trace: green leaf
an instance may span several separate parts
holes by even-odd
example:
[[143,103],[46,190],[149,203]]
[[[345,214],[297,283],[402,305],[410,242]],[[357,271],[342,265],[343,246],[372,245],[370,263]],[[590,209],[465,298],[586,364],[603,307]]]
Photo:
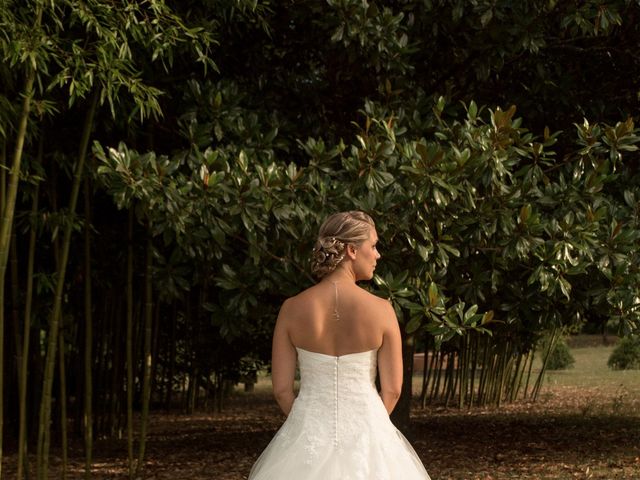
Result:
[[416,332],[421,326],[421,317],[417,316],[413,316],[405,328],[407,334],[411,334]]
[[471,120],[475,120],[477,115],[478,111],[476,103],[472,100],[469,105],[468,109],[468,113],[469,117]]
[[439,295],[438,288],[435,282],[431,282],[429,285],[428,290],[429,303],[430,307],[434,307],[438,305],[439,299]]

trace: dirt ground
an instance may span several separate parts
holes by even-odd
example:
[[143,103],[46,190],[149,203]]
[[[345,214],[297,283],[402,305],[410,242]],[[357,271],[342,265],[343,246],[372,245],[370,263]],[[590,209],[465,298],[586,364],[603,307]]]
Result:
[[[640,479],[640,406],[638,399],[616,397],[606,391],[584,388],[550,387],[545,390],[537,403],[522,403],[504,406],[499,410],[474,408],[470,410],[431,408],[424,410],[414,409],[413,428],[408,436],[434,480],[579,479]],[[151,421],[145,473],[148,480],[241,480],[247,477],[252,464],[284,419],[267,393],[234,395],[222,414],[168,415],[154,414]],[[96,442],[93,479],[126,479],[126,445],[124,440]],[[83,475],[83,452],[79,443],[71,448],[67,479],[80,479]],[[3,472],[6,479],[15,478],[15,452],[7,452]],[[51,478],[59,478],[60,458],[54,455],[51,462]]]

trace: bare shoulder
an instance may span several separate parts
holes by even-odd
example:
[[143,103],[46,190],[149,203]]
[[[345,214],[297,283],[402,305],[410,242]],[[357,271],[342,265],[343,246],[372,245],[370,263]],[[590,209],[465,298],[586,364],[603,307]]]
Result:
[[314,291],[317,286],[312,286],[293,296],[286,299],[281,306],[279,317],[286,318],[291,318],[296,316],[307,309],[310,302],[315,296]]
[[396,322],[396,318],[394,309],[392,303],[388,299],[382,298],[371,293],[361,288],[361,294],[365,300],[370,306],[372,310],[379,313],[379,318],[389,321]]
[[359,287],[360,294],[377,307],[382,308],[393,308],[389,300],[378,296],[368,291],[361,287]]

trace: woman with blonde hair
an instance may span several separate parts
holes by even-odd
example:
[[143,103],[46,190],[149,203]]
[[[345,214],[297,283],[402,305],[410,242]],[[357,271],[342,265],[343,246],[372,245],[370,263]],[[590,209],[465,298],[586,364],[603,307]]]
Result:
[[[272,350],[272,379],[274,396],[287,419],[252,468],[248,480],[429,480],[428,475],[414,450],[388,419],[400,396],[402,381],[402,357],[400,332],[392,304],[357,286],[356,282],[371,279],[381,256],[377,249],[378,236],[372,218],[363,212],[350,211],[332,214],[322,224],[312,256],[312,270],[320,282],[282,303],[274,331]],[[301,381],[297,398],[294,391],[295,364],[299,365]],[[379,373],[380,393],[376,390],[375,375]]]

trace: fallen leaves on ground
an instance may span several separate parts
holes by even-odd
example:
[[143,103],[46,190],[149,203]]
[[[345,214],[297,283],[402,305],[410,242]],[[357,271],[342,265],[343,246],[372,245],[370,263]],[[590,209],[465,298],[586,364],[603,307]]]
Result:
[[[557,388],[547,390],[537,403],[522,402],[497,408],[448,409],[433,407],[422,410],[414,407],[413,424],[408,436],[425,465],[433,480],[481,480],[604,479],[640,480],[640,410],[636,402],[621,412],[611,394],[595,389],[575,389]],[[151,418],[144,477],[149,480],[245,480],[253,463],[284,420],[270,396],[260,393],[235,395],[222,413],[203,413],[188,415],[155,413]],[[126,444],[124,440],[96,441],[92,478],[100,480],[127,478]],[[72,444],[67,479],[83,478],[83,452],[81,443]],[[15,452],[11,452],[5,459],[3,471],[7,478],[15,478]],[[57,451],[51,461],[50,478],[58,478],[61,462]]]

